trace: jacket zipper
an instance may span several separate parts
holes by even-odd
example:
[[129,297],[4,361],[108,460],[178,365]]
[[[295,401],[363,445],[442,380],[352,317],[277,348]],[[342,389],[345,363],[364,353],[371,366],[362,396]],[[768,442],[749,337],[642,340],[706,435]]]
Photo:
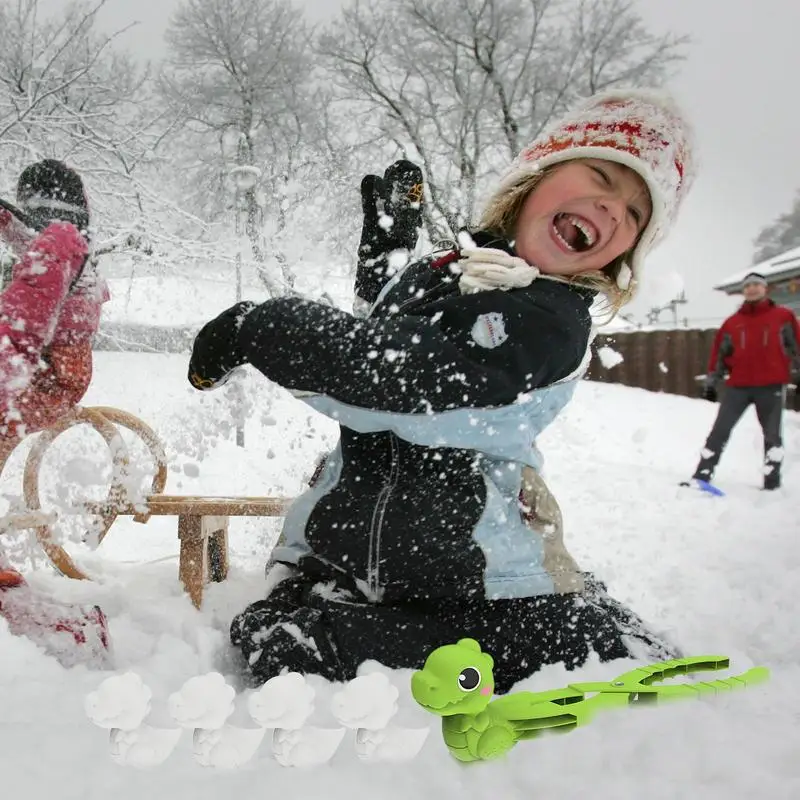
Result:
[[373,512],[370,533],[368,556],[367,584],[370,594],[375,601],[380,601],[380,550],[382,529],[386,510],[391,493],[396,486],[399,476],[399,445],[397,437],[394,433],[390,432],[391,460],[389,475],[386,483],[380,491]]

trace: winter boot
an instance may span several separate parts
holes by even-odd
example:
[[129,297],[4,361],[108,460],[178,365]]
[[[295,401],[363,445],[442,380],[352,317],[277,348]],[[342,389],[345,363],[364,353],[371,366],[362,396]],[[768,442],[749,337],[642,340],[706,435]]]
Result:
[[0,568],[0,615],[5,619],[12,634],[26,637],[40,646],[66,667],[82,664],[103,669],[110,668],[111,652],[107,618],[98,606],[87,607],[79,605],[62,603],[33,590],[20,573],[8,566]]
[[767,491],[771,491],[779,489],[781,486],[781,475],[780,470],[777,466],[771,465],[771,470],[769,465],[765,468],[765,472],[763,484],[763,489]]

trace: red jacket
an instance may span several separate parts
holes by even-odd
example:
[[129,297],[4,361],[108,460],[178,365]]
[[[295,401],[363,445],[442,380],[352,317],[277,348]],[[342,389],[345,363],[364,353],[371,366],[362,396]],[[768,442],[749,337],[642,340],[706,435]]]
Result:
[[12,444],[26,435],[49,426],[80,401],[88,387],[92,372],[91,338],[98,328],[101,304],[109,298],[104,285],[92,290],[75,289],[69,294],[70,286],[83,265],[88,251],[86,243],[75,227],[67,223],[53,223],[36,238],[14,268],[12,280],[0,296],[0,446]]
[[744,387],[774,385],[784,385],[790,383],[793,360],[800,359],[800,325],[792,310],[784,306],[777,305],[769,298],[755,303],[744,303],[739,310],[725,321],[715,336],[708,367],[709,374],[719,378],[728,373],[727,385],[734,387]]

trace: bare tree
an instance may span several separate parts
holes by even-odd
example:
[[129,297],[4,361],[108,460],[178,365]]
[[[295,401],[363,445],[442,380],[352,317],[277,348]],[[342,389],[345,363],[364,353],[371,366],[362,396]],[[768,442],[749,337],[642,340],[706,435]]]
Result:
[[95,29],[97,13],[108,0],[97,0],[93,3],[78,2],[65,5],[56,15],[44,16],[40,13],[39,0],[1,0],[0,5],[0,142],[6,147],[29,148],[32,154],[42,150],[43,144],[55,139],[63,146],[64,135],[83,133],[83,123],[118,105],[122,98],[130,96],[138,72],[129,56],[112,50],[112,42],[124,29],[109,36],[99,35]]
[[426,222],[431,238],[450,237],[474,216],[479,189],[554,117],[579,97],[620,85],[658,85],[681,58],[686,38],[669,34],[658,37],[648,32],[629,0],[396,0],[355,0],[318,40],[338,91],[339,100],[349,105],[364,141],[383,148],[387,158],[397,153],[419,161],[426,171],[429,199]]
[[[301,12],[288,0],[186,0],[172,19],[167,35],[171,53],[160,83],[164,95],[174,107],[182,109],[187,125],[183,135],[184,162],[194,177],[191,200],[195,209],[208,220],[230,211],[232,191],[231,176],[240,178],[238,195],[245,218],[244,227],[262,283],[273,293],[292,287],[293,277],[285,247],[281,247],[281,235],[288,231],[291,208],[306,197],[309,174],[320,158],[316,144],[320,139],[319,104],[325,102],[312,82],[313,66],[308,45],[310,35]],[[276,282],[266,265],[273,257],[282,275]]]
[[138,65],[131,56],[115,48],[114,41],[125,29],[105,36],[96,30],[97,13],[108,0],[64,5],[54,14],[42,15],[38,0],[1,0],[0,5],[0,149],[6,181],[12,184],[22,165],[45,156],[63,159],[78,169],[88,185],[93,201],[93,227],[103,240],[94,255],[127,249],[146,257],[153,250],[144,244],[142,230],[157,228],[162,215],[152,215],[146,199],[151,190],[144,190],[140,179],[147,170],[153,176],[157,150],[176,122],[161,111],[152,109],[149,72]]
[[754,249],[753,264],[757,264],[775,257],[791,249],[800,247],[800,190],[796,193],[792,208],[788,211],[778,216],[774,221],[763,228],[754,241]]

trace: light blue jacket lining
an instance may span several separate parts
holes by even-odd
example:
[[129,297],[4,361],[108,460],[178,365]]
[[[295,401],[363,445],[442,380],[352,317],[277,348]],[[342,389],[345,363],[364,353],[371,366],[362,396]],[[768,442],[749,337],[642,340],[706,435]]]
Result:
[[[544,567],[544,548],[541,535],[526,525],[520,514],[518,499],[523,465],[541,471],[542,459],[534,442],[570,401],[579,379],[575,376],[566,381],[531,391],[512,404],[494,408],[459,409],[441,412],[409,414],[370,410],[349,405],[322,394],[302,397],[309,406],[355,431],[362,433],[392,432],[402,439],[417,445],[472,450],[485,456],[481,466],[486,487],[486,502],[483,513],[472,534],[486,557],[484,584],[487,597],[491,599],[513,598],[554,593],[554,584]],[[288,511],[283,530],[285,544],[274,551],[275,560],[294,563],[310,551],[304,532],[314,505],[337,485],[341,472],[341,452],[338,446],[331,454],[316,486],[299,497]]]

